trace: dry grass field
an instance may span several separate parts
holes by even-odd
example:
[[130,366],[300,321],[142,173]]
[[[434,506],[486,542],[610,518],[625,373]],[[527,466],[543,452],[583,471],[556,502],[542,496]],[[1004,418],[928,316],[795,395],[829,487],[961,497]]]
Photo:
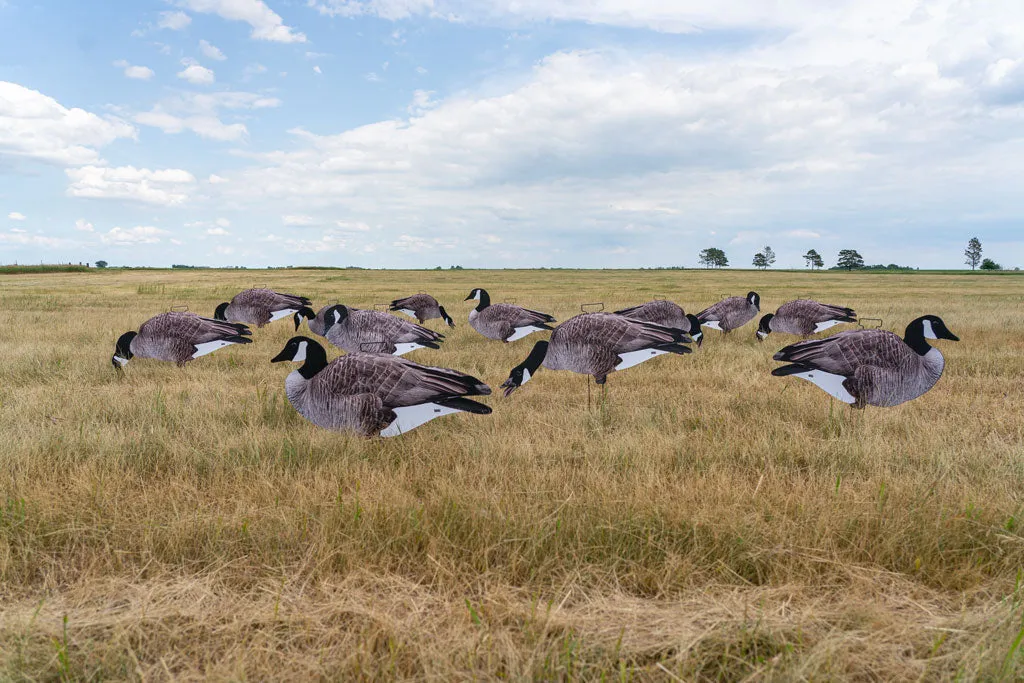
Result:
[[[1019,680],[1024,678],[1024,279],[1013,276],[670,271],[397,272],[297,271],[102,272],[0,277],[0,680],[481,680]],[[401,438],[368,440],[327,432],[302,420],[285,401],[282,382],[293,366],[268,363],[294,332],[287,321],[254,331],[255,344],[225,349],[182,368],[134,359],[119,382],[109,362],[117,336],[176,304],[207,315],[241,288],[263,286],[364,307],[422,290],[436,294],[459,324],[440,351],[414,351],[413,360],[468,371],[497,388],[538,337],[504,345],[483,339],[465,324],[472,286],[567,319],[586,301],[614,308],[664,295],[695,311],[725,295],[758,290],[765,312],[802,295],[848,306],[899,331],[917,314],[938,313],[963,341],[938,343],[947,360],[946,374],[929,394],[902,407],[854,412],[803,381],[770,377],[773,352],[793,339],[776,334],[758,345],[752,324],[727,337],[709,330],[702,350],[684,357],[666,356],[609,378],[607,401],[588,408],[584,378],[545,370],[512,397],[487,396],[493,415],[443,417]]]

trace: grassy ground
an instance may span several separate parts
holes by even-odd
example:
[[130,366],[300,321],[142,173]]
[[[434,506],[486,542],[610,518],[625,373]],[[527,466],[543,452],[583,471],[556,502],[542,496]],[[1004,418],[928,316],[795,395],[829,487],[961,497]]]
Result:
[[[1024,289],[1017,277],[626,271],[603,272],[129,271],[0,278],[0,679],[365,679],[852,680],[1022,679],[1024,448]],[[416,351],[411,358],[475,373],[496,388],[529,350],[533,337],[507,346],[481,338],[464,323],[472,286],[567,319],[589,301],[616,307],[663,295],[696,310],[726,295],[760,291],[765,311],[802,295],[849,306],[895,330],[923,312],[940,314],[962,343],[941,342],[948,371],[934,390],[904,407],[855,413],[804,382],[770,376],[772,352],[792,339],[776,335],[760,346],[751,325],[725,338],[712,330],[698,353],[660,358],[610,378],[608,400],[589,409],[584,378],[545,370],[511,398],[488,397],[494,415],[445,417],[399,439],[366,440],[325,432],[297,417],[282,395],[286,367],[268,363],[293,333],[286,321],[255,332],[256,343],[217,352],[184,368],[136,359],[119,383],[109,363],[116,336],[176,304],[209,315],[217,303],[254,284],[365,307],[424,289],[436,295],[459,323],[440,351]]]

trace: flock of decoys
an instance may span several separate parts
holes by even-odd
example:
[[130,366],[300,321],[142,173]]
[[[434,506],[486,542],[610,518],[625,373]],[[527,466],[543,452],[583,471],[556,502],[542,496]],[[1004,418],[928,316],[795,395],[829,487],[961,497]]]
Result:
[[[250,325],[261,327],[273,321],[293,317],[296,332],[305,318],[309,330],[347,353],[330,361],[323,346],[309,336],[294,336],[271,361],[302,363],[284,380],[287,399],[302,416],[320,427],[370,436],[392,436],[405,433],[437,417],[458,412],[489,414],[492,408],[467,397],[490,395],[492,389],[479,379],[455,370],[422,365],[400,356],[417,349],[438,349],[445,336],[421,325],[437,318],[454,328],[455,322],[433,296],[423,293],[393,301],[389,309],[416,318],[418,325],[385,312],[333,304],[314,312],[308,298],[257,288],[245,290],[216,308],[213,319],[185,311],[163,312],[118,338],[112,362],[118,372],[133,356],[183,364],[228,345],[252,343]],[[487,339],[510,343],[536,332],[551,332],[548,340],[538,341],[524,361],[513,368],[502,386],[506,397],[531,380],[541,367],[588,375],[603,388],[608,375],[661,355],[691,353],[690,343],[702,344],[704,327],[730,333],[755,319],[761,310],[757,292],[725,299],[694,315],[664,298],[614,312],[584,312],[552,328],[555,317],[510,303],[492,303],[486,290],[477,288],[465,300],[478,302],[468,317],[470,326]],[[773,358],[786,363],[771,374],[804,378],[834,397],[857,408],[894,406],[921,396],[937,382],[944,369],[944,356],[926,340],[943,339],[958,341],[938,316],[926,315],[909,322],[903,337],[882,329],[854,329],[823,338],[800,341],[778,351]],[[839,324],[858,322],[853,309],[799,298],[761,317],[755,335],[760,342],[773,332],[806,338]]]

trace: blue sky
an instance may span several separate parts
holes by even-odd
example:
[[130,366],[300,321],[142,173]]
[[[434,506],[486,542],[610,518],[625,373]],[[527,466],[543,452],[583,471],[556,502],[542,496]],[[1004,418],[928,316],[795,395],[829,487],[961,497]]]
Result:
[[370,267],[690,266],[703,247],[720,246],[741,267],[766,243],[780,255],[776,267],[803,266],[800,254],[813,247],[832,263],[839,248],[857,248],[868,261],[959,268],[966,239],[976,235],[1003,266],[1024,266],[1024,4],[1016,0],[784,0],[662,0],[118,0],[107,2],[0,0],[0,262],[96,261],[135,265],[356,265]]

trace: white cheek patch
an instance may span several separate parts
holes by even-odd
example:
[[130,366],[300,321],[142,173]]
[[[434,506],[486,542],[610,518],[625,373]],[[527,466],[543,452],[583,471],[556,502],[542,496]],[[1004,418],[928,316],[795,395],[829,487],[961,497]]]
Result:
[[923,320],[923,326],[924,338],[929,339],[936,340],[938,338],[933,328],[931,320]]
[[292,315],[298,312],[298,309],[282,309],[284,310],[275,311],[271,313],[270,321],[275,321]]
[[113,357],[116,362],[122,367],[128,364],[129,360],[125,358],[116,355]]
[[292,360],[294,362],[305,362],[308,343],[304,341],[299,343],[298,348],[295,355]]
[[835,320],[830,320],[822,322],[816,323],[814,330],[814,334],[828,329],[836,325],[841,324],[841,321]]
[[529,370],[524,368],[523,373],[523,377],[521,381],[520,385],[523,385],[528,382],[532,378],[532,374]]
[[391,437],[406,433],[438,417],[463,411],[433,403],[427,403],[414,406],[393,408],[397,417],[390,425],[380,432],[381,437]]
[[622,359],[619,364],[614,367],[616,371],[632,367],[652,358],[667,353],[667,351],[658,349],[646,349],[638,351],[621,353],[618,355]]
[[793,376],[799,377],[815,384],[824,391],[840,401],[849,404],[853,404],[856,400],[846,389],[843,385],[843,382],[846,378],[842,376],[817,370],[813,370],[803,373],[795,373]]
[[480,290],[474,290],[473,296],[472,298],[479,301],[481,299],[481,295]]
[[399,356],[403,355],[417,349],[427,348],[417,343],[400,343],[395,344],[396,348],[395,352],[391,355]]
[[195,345],[196,352],[190,357],[194,359],[206,355],[226,346],[233,344],[232,342],[221,340],[212,341]]
[[534,332],[544,331],[543,328],[532,326],[525,326],[521,327],[516,327],[514,333],[505,341],[511,342],[525,337]]
[[708,328],[717,330],[721,331],[720,322],[716,320],[709,320],[702,323],[703,326]]
[[767,334],[769,333],[758,330],[756,333],[757,337],[762,340],[764,339],[769,335]]
[[399,309],[399,313],[400,312],[408,316],[415,318],[416,316],[415,311],[408,309]]

